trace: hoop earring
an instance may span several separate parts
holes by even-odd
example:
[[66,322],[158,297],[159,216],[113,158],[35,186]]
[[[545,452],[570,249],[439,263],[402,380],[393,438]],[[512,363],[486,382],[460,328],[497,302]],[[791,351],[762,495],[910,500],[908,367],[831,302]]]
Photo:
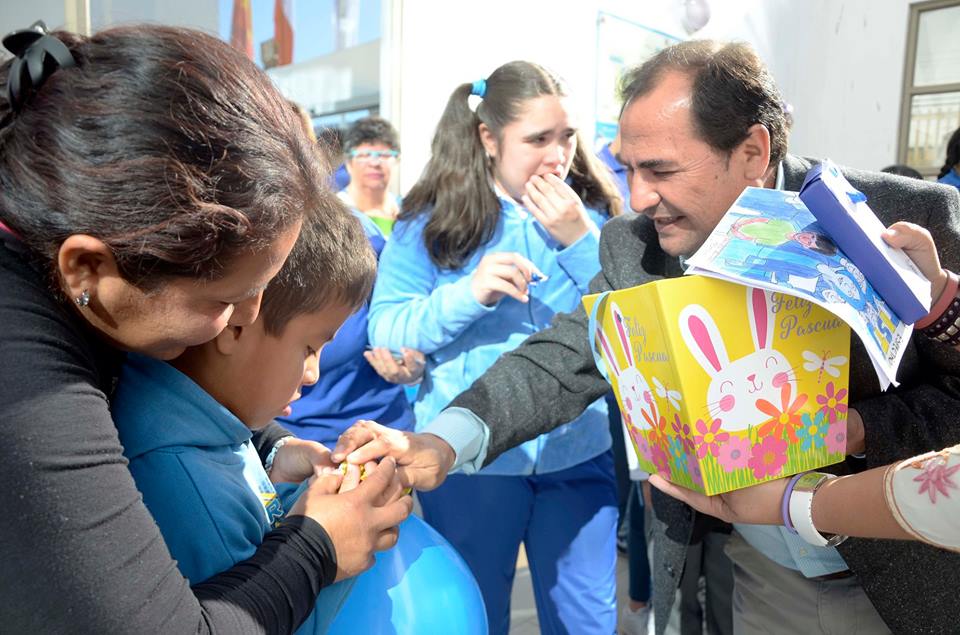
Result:
[[88,290],[84,289],[79,296],[77,296],[74,300],[78,307],[86,307],[89,305],[91,296]]

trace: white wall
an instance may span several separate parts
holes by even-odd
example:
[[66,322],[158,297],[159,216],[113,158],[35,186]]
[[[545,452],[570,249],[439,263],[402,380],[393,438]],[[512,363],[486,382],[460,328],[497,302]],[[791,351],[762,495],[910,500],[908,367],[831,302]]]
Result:
[[[382,105],[381,114],[397,124],[403,147],[403,157],[400,167],[400,188],[404,192],[414,183],[429,155],[429,146],[435,126],[452,91],[459,84],[483,78],[503,63],[517,59],[525,59],[542,64],[562,76],[571,88],[572,103],[588,139],[592,136],[594,97],[597,13],[601,8],[622,15],[635,15],[637,2],[589,0],[485,0],[481,2],[453,2],[442,0],[393,1],[384,4],[384,37],[385,53],[381,94],[391,96]],[[678,27],[664,11],[655,12],[655,27],[676,31]]]
[[744,40],[753,44],[768,64],[786,100],[794,106],[795,124],[790,144],[791,151],[797,154],[831,158],[841,164],[876,170],[896,162],[899,116],[910,0],[807,0],[800,2],[789,0],[767,0],[753,3],[742,15],[721,25],[710,24],[702,32],[705,36]]
[[[384,45],[382,61],[382,114],[397,123],[405,153],[400,167],[400,189],[405,191],[414,183],[427,158],[430,140],[449,93],[458,84],[484,77],[501,63],[514,59],[529,59],[552,68],[567,80],[588,137],[593,123],[596,53],[596,17],[601,9],[670,33],[682,34],[676,0],[486,0],[482,3],[439,0],[393,0],[384,3]],[[790,150],[801,155],[828,156],[841,163],[873,170],[895,162],[909,0],[803,0],[708,0],[713,13],[709,25],[696,36],[743,40],[753,44],[769,65],[787,100],[794,105],[796,119]]]
[[67,23],[64,0],[31,0],[27,1],[5,0],[0,3],[0,33],[6,34],[12,31],[28,27],[37,19],[43,19],[49,29],[63,28]]

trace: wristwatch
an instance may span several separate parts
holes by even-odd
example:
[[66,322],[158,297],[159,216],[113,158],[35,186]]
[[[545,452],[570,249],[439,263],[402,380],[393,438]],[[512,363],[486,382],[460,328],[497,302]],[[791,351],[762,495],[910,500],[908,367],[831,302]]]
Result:
[[790,519],[798,535],[810,544],[821,547],[834,547],[846,540],[848,536],[839,534],[830,536],[823,535],[814,527],[812,515],[812,505],[813,497],[818,488],[827,481],[836,477],[832,474],[817,472],[810,472],[800,477],[795,484],[790,494],[789,505],[789,511]]

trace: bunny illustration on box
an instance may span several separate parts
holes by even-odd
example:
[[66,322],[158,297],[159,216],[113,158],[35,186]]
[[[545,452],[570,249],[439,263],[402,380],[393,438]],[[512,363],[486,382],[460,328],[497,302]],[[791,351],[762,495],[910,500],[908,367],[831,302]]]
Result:
[[713,318],[703,305],[689,304],[681,310],[678,322],[680,332],[690,352],[702,368],[711,378],[707,394],[707,406],[710,417],[724,420],[727,431],[742,430],[761,424],[770,417],[756,406],[759,401],[777,402],[783,388],[787,386],[792,392],[796,392],[796,377],[788,361],[781,352],[772,348],[774,316],[764,290],[746,287],[749,322],[755,350],[731,363],[722,337]]
[[642,466],[677,483],[712,495],[841,461],[845,455],[850,329],[843,321],[808,300],[700,276],[688,276],[583,298],[590,319],[598,366],[610,378]]
[[650,384],[636,366],[630,341],[621,311],[615,303],[610,303],[616,335],[620,344],[620,352],[625,361],[625,366],[621,367],[605,334],[601,331],[597,333],[602,352],[616,380],[622,405],[622,414],[628,425],[643,429],[655,427],[656,415]]

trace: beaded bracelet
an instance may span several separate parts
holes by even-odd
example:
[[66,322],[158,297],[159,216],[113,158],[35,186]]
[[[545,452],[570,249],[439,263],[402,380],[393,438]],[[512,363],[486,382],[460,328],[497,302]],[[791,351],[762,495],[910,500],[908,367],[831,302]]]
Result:
[[937,321],[921,330],[924,335],[930,338],[949,345],[955,345],[960,339],[960,295],[955,295],[946,309]]
[[279,439],[268,454],[264,463],[264,470],[268,475],[271,473],[276,456],[279,450],[289,441],[295,437],[292,435]]
[[918,332],[930,338],[949,345],[955,345],[960,343],[960,281],[954,272],[947,271],[948,275],[948,281],[940,298],[936,302],[929,315],[917,322],[915,326]]

